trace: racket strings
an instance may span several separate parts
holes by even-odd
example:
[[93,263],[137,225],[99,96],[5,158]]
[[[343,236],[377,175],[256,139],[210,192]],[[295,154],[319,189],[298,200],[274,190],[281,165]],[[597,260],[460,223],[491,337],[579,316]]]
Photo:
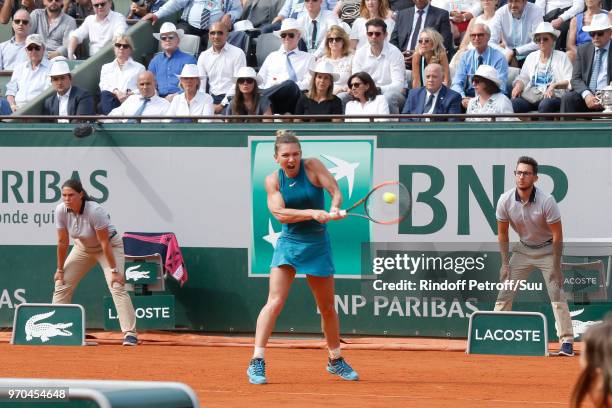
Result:
[[366,214],[375,222],[382,223],[392,223],[400,221],[405,218],[410,210],[411,198],[409,193],[405,186],[400,183],[391,183],[382,185],[374,189],[368,197],[364,205]]

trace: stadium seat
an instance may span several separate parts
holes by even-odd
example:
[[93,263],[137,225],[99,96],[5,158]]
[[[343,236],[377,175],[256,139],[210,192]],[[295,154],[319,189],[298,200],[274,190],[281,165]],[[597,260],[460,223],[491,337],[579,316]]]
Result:
[[266,33],[260,35],[257,39],[256,54],[258,67],[261,67],[266,58],[270,53],[279,49],[281,45],[281,40],[273,33]]

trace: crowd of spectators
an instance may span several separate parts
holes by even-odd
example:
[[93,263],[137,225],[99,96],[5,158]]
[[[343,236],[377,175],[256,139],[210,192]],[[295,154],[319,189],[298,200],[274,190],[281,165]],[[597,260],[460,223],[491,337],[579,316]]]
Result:
[[[471,114],[598,112],[605,110],[599,92],[612,81],[612,14],[602,0],[390,0],[133,0],[127,15],[115,11],[112,0],[0,0],[0,22],[10,24],[14,35],[0,45],[0,70],[13,71],[0,104],[0,113],[6,115],[23,108],[50,86],[57,92],[43,102],[45,115],[167,116],[182,117],[173,121],[191,121],[190,116],[218,116],[218,121],[244,121],[236,116],[280,114],[305,115],[304,120],[316,120],[317,115],[348,115],[382,115],[395,114],[426,115],[467,113],[467,120],[491,120],[481,116],[470,118]],[[69,60],[94,58],[106,44],[113,44],[115,58],[102,66],[99,75],[99,93],[89,92],[72,85]],[[175,14],[181,16],[176,24],[166,21],[153,31],[160,51],[144,62],[132,59],[135,45],[126,30],[137,18],[153,24]],[[280,45],[267,54],[260,66],[247,66],[247,54],[257,38]],[[180,49],[186,35],[199,37],[199,48],[191,51]],[[413,117],[405,121],[430,121],[431,117]],[[457,120],[449,117],[434,120]]]

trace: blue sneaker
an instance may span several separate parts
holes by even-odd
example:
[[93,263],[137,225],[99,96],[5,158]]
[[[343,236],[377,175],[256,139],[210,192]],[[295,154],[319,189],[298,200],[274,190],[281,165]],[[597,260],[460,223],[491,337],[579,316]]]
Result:
[[569,342],[563,342],[561,346],[561,348],[558,354],[561,356],[568,356],[570,357],[575,355],[573,349],[573,344]]
[[359,379],[357,372],[341,357],[334,360],[330,359],[328,360],[327,371],[332,374],[338,375],[343,379],[349,381],[355,381]]
[[125,346],[135,346],[138,344],[138,340],[136,336],[132,335],[126,335],[124,338],[122,345]]
[[247,369],[247,374],[249,378],[249,382],[252,384],[266,384],[267,380],[265,376],[265,360],[260,358],[255,358],[251,360]]

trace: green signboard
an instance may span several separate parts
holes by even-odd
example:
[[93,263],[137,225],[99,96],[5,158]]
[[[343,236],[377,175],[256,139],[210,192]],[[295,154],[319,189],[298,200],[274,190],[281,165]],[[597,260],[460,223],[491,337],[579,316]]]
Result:
[[[374,138],[345,138],[337,139],[330,137],[324,139],[303,137],[300,141],[304,158],[315,158],[321,161],[335,177],[343,196],[343,208],[348,207],[365,196],[372,187],[374,143]],[[267,206],[267,195],[264,184],[266,176],[278,170],[279,166],[274,159],[274,138],[251,139],[252,232],[249,276],[268,276],[272,257],[276,242],[281,233],[281,224],[270,213]],[[361,277],[361,272],[360,253],[362,243],[370,241],[370,224],[356,217],[350,217],[341,221],[327,223],[331,240],[337,277]],[[326,194],[325,208],[329,209],[330,197]]]
[[85,321],[85,313],[82,305],[72,304],[63,305],[57,304],[22,303],[16,307],[13,327],[12,344],[21,345],[84,345]]
[[[132,297],[132,302],[134,306],[137,320],[137,329],[175,329],[175,297],[172,295],[152,295],[150,296],[138,296]],[[108,296],[104,298],[104,326],[105,330],[120,330],[118,317],[112,297]]]
[[528,312],[488,312],[478,311],[470,315],[467,354],[474,354],[519,355],[536,356],[548,356],[548,341],[546,317],[542,313]]
[[138,285],[147,284],[152,284],[157,283],[159,264],[151,262],[125,262],[125,279],[126,283]]

